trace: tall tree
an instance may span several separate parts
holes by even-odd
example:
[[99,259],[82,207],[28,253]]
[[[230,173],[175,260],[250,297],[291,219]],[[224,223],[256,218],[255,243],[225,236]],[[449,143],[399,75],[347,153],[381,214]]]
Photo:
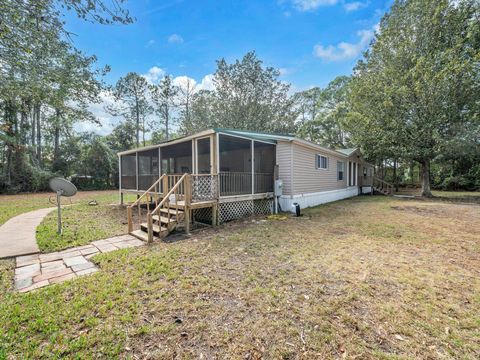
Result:
[[381,21],[379,32],[363,60],[359,62],[355,70],[351,86],[351,114],[349,118],[349,128],[355,141],[374,151],[379,146],[406,159],[412,159],[419,163],[422,169],[422,196],[431,196],[430,185],[430,164],[450,143],[452,139],[463,136],[466,129],[478,126],[480,112],[478,98],[480,91],[480,6],[477,0],[448,1],[396,0],[390,11]]
[[182,128],[183,132],[189,132],[185,130],[190,126],[192,120],[192,108],[193,98],[196,92],[196,84],[194,80],[186,76],[177,78],[178,95],[177,93],[179,112],[179,118]]
[[217,60],[217,69],[213,78],[214,90],[199,92],[194,98],[192,120],[189,126],[192,130],[204,129],[208,127],[221,127],[262,131],[292,132],[295,128],[295,113],[293,107],[293,102],[288,95],[289,85],[278,79],[280,72],[272,67],[263,67],[262,61],[256,57],[255,52],[249,52],[243,58],[232,64],[228,64],[225,59]]
[[[343,148],[351,145],[344,124],[349,110],[347,102],[348,89],[350,78],[346,76],[339,76],[330,82],[326,88],[315,90],[315,95],[316,102],[314,106],[310,98],[314,98],[312,94],[307,94],[309,108],[311,109],[306,121],[302,122],[298,131],[299,135],[312,141],[320,143],[333,148]],[[300,98],[305,97],[302,94]]]
[[178,87],[174,85],[171,76],[167,75],[161,80],[160,84],[156,85],[151,85],[150,89],[151,89],[152,96],[155,112],[159,117],[161,123],[164,127],[165,131],[165,136],[166,140],[169,140],[169,131],[172,120],[173,112],[177,106],[177,95],[179,91]]
[[130,121],[126,121],[121,123],[115,127],[112,131],[107,137],[107,143],[112,150],[116,152],[119,152],[131,149],[135,146],[135,138],[134,134],[135,132],[135,128],[134,124]]
[[120,78],[113,89],[113,95],[116,101],[115,104],[106,107],[106,110],[115,116],[121,116],[128,120],[132,119],[135,123],[136,129],[136,144],[138,148],[140,145],[140,138],[141,120],[150,112],[150,108],[147,97],[148,88],[148,84],[145,78],[133,72],[129,72],[125,77]]
[[33,190],[41,188],[38,183],[48,178],[43,170],[57,169],[60,165],[61,138],[70,136],[75,122],[81,120],[92,120],[91,114],[87,111],[86,102],[96,99],[101,84],[96,78],[104,72],[94,69],[96,58],[86,56],[76,50],[69,33],[65,28],[61,6],[73,10],[83,19],[104,24],[121,23],[129,23],[133,20],[121,6],[123,0],[106,1],[98,0],[0,0],[0,160],[0,188],[23,190]]
[[294,94],[292,99],[294,103],[297,114],[298,112],[298,117],[301,123],[304,123],[308,121],[313,121],[317,116],[318,112],[320,108],[319,101],[322,90],[318,87],[315,87],[310,89],[298,92]]

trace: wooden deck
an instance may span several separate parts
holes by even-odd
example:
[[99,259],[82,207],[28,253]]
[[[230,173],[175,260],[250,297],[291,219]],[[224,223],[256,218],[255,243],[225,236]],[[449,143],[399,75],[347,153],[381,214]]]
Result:
[[[186,173],[182,175],[163,175],[146,190],[121,189],[122,198],[124,193],[132,193],[137,195],[137,200],[127,207],[128,232],[150,243],[155,237],[164,238],[180,224],[184,225],[185,233],[189,233],[193,217],[199,214],[207,214],[211,219],[211,225],[217,226],[220,214],[225,214],[221,218],[229,220],[236,218],[236,213],[244,214],[262,210],[262,206],[267,208],[262,199],[273,199],[274,195],[272,192],[252,193],[245,194],[242,189],[238,195],[221,195],[220,186],[218,180],[218,175],[192,174]],[[195,213],[192,211],[211,207],[212,211]],[[132,216],[133,208],[137,211],[135,229]]]
[[[209,201],[192,202],[189,207],[191,209],[196,209],[212,207],[216,205],[217,204],[217,200],[212,200],[210,201]],[[181,209],[185,209],[185,201],[180,201],[176,202],[170,202],[170,207]]]

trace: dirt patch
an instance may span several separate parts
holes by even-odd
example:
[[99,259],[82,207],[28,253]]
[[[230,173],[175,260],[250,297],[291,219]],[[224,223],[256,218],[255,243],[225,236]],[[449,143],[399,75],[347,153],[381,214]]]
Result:
[[426,216],[442,214],[443,215],[447,214],[449,212],[446,212],[441,209],[433,207],[429,207],[409,206],[391,206],[391,209],[399,211],[404,211]]

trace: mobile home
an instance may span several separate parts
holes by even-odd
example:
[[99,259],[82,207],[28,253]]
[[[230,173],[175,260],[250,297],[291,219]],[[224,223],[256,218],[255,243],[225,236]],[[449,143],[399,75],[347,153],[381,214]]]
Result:
[[129,232],[150,242],[154,236],[163,237],[182,223],[188,233],[191,223],[198,222],[216,224],[256,214],[268,214],[274,211],[275,199],[282,211],[291,211],[295,202],[303,208],[371,192],[373,183],[373,167],[365,162],[359,149],[333,150],[293,136],[226,129],[211,129],[199,133],[162,143],[119,153],[120,195],[123,203],[123,194],[134,193],[138,198],[128,209]]

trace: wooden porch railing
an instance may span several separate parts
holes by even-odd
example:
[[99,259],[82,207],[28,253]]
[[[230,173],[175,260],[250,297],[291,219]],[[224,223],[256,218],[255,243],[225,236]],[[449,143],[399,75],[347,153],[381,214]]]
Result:
[[[171,209],[172,197],[173,199],[173,203],[177,204],[181,201],[184,201],[184,212],[186,228],[187,228],[187,234],[190,220],[189,212],[189,206],[191,202],[191,197],[190,174],[184,174],[178,178],[178,175],[168,175],[167,179],[177,180],[163,198],[153,210],[147,214],[148,236],[148,241],[150,244],[153,240],[153,216],[157,214],[160,218],[160,209],[164,208],[168,210],[167,212],[168,224],[170,221],[171,215]],[[177,220],[179,218],[178,213],[178,206],[174,206],[174,211]]]
[[218,175],[214,174],[191,174],[192,198],[192,202],[199,202],[203,201],[218,200],[219,196]]
[[[159,198],[162,197],[161,185],[167,175],[164,174],[157,180],[140,196],[139,196],[135,202],[127,207],[127,211],[128,231],[129,233],[133,231],[133,218],[132,214],[134,206],[138,208],[138,224],[142,223],[141,222],[142,214],[142,200],[148,213],[150,211],[150,207],[151,201],[153,199],[156,207],[158,204]],[[152,198],[148,199],[149,195]]]
[[[127,207],[128,232],[132,233],[134,228],[133,209],[137,207],[138,215],[135,224],[148,230],[148,242],[153,241],[153,218],[156,214],[159,219],[166,218],[166,223],[170,224],[171,217],[175,216],[172,223],[179,219],[179,207],[183,211],[183,215],[187,232],[189,231],[192,204],[218,200],[219,196],[252,194],[252,173],[224,172],[219,174],[164,174],[153,183],[134,203]],[[256,173],[253,178],[254,192],[258,193],[273,192],[273,174],[263,173]],[[161,212],[168,215],[160,215]],[[145,215],[147,222],[145,227]]]
[[264,193],[273,192],[274,188],[274,174],[272,173],[254,173],[254,192],[257,193]]
[[386,195],[392,195],[394,192],[394,185],[376,177],[374,177],[373,180],[373,187],[374,189],[383,193]]
[[239,195],[250,194],[252,193],[252,174],[243,172],[219,172],[220,191],[220,195],[223,196]]

